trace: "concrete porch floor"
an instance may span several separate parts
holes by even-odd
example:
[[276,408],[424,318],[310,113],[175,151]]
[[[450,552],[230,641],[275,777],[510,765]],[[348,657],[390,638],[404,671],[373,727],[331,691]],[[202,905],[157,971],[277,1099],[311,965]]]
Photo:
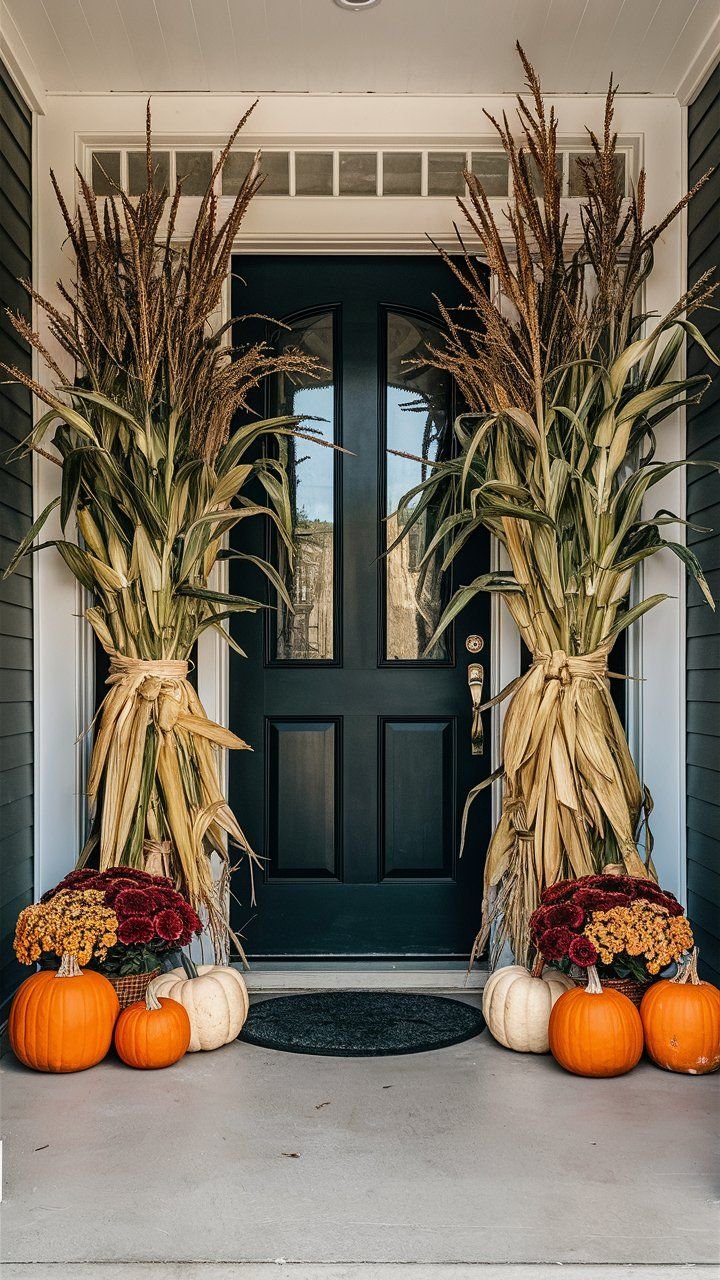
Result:
[[52,1077],[26,1071],[9,1053],[3,1058],[4,1216],[2,1255],[4,1280],[135,1280],[228,1280],[237,1274],[244,1280],[466,1280],[545,1280],[558,1273],[567,1280],[652,1280],[669,1275],[716,1277],[719,1249],[718,1189],[711,1169],[717,1146],[719,1077],[687,1078],[659,1071],[646,1063],[618,1080],[592,1081],[568,1076],[549,1059],[505,1052],[485,1031],[479,1038],[434,1053],[375,1059],[342,1059],[283,1054],[237,1043],[211,1054],[192,1054],[166,1072],[132,1072],[113,1057],[88,1073]]

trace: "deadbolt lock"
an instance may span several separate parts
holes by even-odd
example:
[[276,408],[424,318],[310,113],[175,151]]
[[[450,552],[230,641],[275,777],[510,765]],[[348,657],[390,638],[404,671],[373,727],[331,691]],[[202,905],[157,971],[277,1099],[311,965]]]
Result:
[[467,651],[471,653],[479,653],[484,647],[484,641],[482,636],[474,634],[467,636],[465,643]]

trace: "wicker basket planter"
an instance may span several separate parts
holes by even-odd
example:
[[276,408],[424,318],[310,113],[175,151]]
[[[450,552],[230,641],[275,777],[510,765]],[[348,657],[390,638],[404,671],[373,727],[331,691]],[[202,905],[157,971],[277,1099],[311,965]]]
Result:
[[125,1008],[131,1004],[144,999],[147,988],[151,980],[159,975],[161,971],[160,966],[150,971],[120,976],[105,974],[105,975],[116,991],[121,1009]]
[[[630,978],[615,978],[609,979],[601,977],[600,981],[603,987],[617,991],[629,998],[636,1007],[640,1006],[643,997],[652,982],[645,982]],[[584,973],[582,977],[573,976],[575,985],[583,987],[587,986],[587,977]]]

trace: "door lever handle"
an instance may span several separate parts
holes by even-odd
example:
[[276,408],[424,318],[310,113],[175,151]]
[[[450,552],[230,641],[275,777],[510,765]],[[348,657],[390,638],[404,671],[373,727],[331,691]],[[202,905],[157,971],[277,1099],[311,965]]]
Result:
[[471,696],[473,710],[471,732],[471,750],[473,755],[481,755],[484,751],[484,735],[480,709],[482,702],[482,695],[484,680],[484,667],[477,663],[469,663],[468,668],[468,684]]

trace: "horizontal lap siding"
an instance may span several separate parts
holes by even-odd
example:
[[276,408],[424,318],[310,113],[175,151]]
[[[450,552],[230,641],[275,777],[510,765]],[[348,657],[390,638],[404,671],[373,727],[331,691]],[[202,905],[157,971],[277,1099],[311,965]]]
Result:
[[[688,589],[687,628],[687,801],[688,909],[701,955],[701,966],[707,978],[720,984],[720,616],[706,605],[694,583]],[[688,210],[688,284],[692,284],[708,269],[720,270],[720,83],[720,67],[712,75],[689,109],[688,132],[689,183],[695,183],[710,166],[717,166],[708,183]],[[704,528],[688,531],[688,541],[701,563],[715,600],[720,599],[720,477],[695,465],[687,469],[687,520]],[[687,408],[687,456],[694,461],[720,460],[720,377],[716,377],[700,405]],[[697,313],[694,320],[716,351],[720,345],[720,316],[716,310]],[[691,374],[715,372],[697,343],[689,345],[688,369]]]
[[[0,584],[0,1019],[5,1016],[10,996],[28,971],[17,964],[11,948],[18,911],[32,901],[34,878],[33,809],[33,628],[31,563],[27,560],[13,577]],[[18,277],[31,277],[32,213],[32,117],[5,69],[0,67],[0,359],[31,372],[30,349],[17,338],[4,313],[5,307],[20,309],[31,319],[27,296],[18,283]],[[0,569],[5,567],[16,544],[32,524],[32,470],[30,458],[11,460],[8,456],[32,427],[31,395],[19,386],[0,386]]]

